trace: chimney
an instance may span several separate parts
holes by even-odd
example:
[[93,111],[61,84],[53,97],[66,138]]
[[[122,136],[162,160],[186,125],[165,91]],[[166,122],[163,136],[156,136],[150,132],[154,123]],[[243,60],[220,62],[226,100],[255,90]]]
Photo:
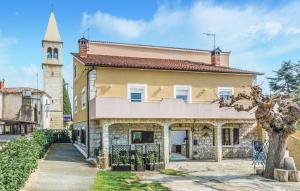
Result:
[[3,90],[5,85],[5,81],[4,78],[1,82],[0,80],[0,90]]
[[211,52],[211,64],[214,66],[220,66],[220,56],[221,52],[222,52],[220,48],[216,48],[212,51]]
[[78,40],[79,48],[79,55],[81,58],[85,58],[87,57],[88,45],[88,40],[86,38],[82,37],[82,38]]

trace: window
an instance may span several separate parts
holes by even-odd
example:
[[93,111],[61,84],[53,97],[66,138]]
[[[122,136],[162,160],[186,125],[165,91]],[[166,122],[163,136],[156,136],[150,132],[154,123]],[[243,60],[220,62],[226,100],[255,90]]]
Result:
[[86,143],[86,130],[84,129],[81,130],[81,135],[80,139],[81,143],[85,145]]
[[239,128],[233,128],[233,143],[234,145],[238,145],[239,143]]
[[222,145],[230,145],[231,144],[230,141],[230,129],[228,128],[223,128],[222,131]]
[[220,87],[222,88],[218,88],[218,92],[219,98],[224,100],[225,101],[229,101],[231,96],[235,93],[234,92],[233,88],[232,88]]
[[191,100],[191,86],[175,86],[174,89],[174,94],[176,99],[181,99],[185,101],[186,102],[190,102]]
[[147,99],[147,86],[145,85],[133,84],[129,84],[128,87],[128,99],[132,102],[139,102],[146,101]]
[[74,113],[77,113],[78,109],[78,108],[77,95],[74,99]]
[[54,48],[53,57],[54,59],[58,59],[58,49],[56,48]]
[[52,48],[50,47],[48,47],[47,52],[47,59],[52,59]]
[[83,111],[86,107],[86,89],[84,88],[81,93],[81,105]]
[[131,133],[132,143],[154,143],[154,132],[152,131],[132,131]]
[[73,70],[74,74],[74,80],[76,78],[77,72],[77,68],[75,64],[74,67],[74,72]]

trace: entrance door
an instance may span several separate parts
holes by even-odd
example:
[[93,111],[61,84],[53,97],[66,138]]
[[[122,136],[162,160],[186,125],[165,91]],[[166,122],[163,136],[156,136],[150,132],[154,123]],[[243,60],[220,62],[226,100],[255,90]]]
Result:
[[173,161],[178,161],[187,160],[189,156],[189,146],[188,131],[186,130],[171,130],[170,135],[170,146],[171,152],[170,160]]

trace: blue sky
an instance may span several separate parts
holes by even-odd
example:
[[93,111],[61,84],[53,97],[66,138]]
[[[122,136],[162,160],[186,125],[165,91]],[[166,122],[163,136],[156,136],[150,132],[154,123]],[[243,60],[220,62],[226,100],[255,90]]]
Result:
[[206,49],[211,49],[213,45],[211,39],[203,35],[204,32],[213,32],[217,34],[217,44],[223,51],[231,51],[230,66],[266,73],[264,77],[258,78],[267,93],[268,82],[265,78],[272,75],[272,70],[278,69],[283,60],[291,60],[296,61],[300,60],[300,22],[299,1],[268,0],[264,1],[252,0],[228,1],[214,0],[216,1],[170,0],[97,0],[74,1],[68,0],[28,0],[24,1],[14,0],[2,0],[0,9],[0,78],[5,78],[7,86],[36,86],[36,73],[39,72],[40,89],[42,85],[41,66],[43,56],[42,54],[41,41],[44,35],[52,3],[53,5],[61,36],[64,42],[63,58],[64,70],[64,76],[71,85],[72,79],[72,58],[69,53],[77,50],[77,41],[82,35],[86,28],[90,28],[90,39],[132,43],[138,43]]

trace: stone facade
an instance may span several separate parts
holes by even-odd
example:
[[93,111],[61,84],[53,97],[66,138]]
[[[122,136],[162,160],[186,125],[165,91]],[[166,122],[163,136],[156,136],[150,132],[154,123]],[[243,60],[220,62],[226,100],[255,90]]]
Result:
[[163,160],[163,153],[164,155],[163,146],[163,134],[162,127],[156,124],[114,124],[116,125],[111,125],[109,128],[109,143],[110,151],[111,153],[112,145],[126,145],[131,144],[131,131],[134,130],[153,131],[154,133],[154,144],[159,144],[160,146],[160,152],[161,160]]
[[[229,124],[224,127],[225,128],[239,128],[240,137],[239,144],[237,145],[233,145],[231,140],[231,145],[229,145],[223,146],[222,151],[223,158],[247,158],[251,157],[251,153],[252,143],[253,140],[257,140],[257,130],[255,125],[251,125],[243,124],[239,125],[235,124]],[[232,130],[231,132],[231,139],[232,137]]]
[[82,131],[80,130],[86,130],[87,128],[87,122],[80,122],[73,125],[75,132],[76,130],[76,134],[75,143],[77,147],[78,147],[80,152],[86,157],[87,157],[87,140],[86,138],[86,143],[81,143],[81,141]]
[[62,67],[63,69],[62,60],[62,47],[63,43],[61,40],[54,14],[55,13],[51,12],[49,21],[45,36],[42,42],[43,49],[44,55],[44,60],[42,65],[43,69],[43,75],[44,91],[51,96],[50,111],[50,128],[55,129],[64,128],[63,121],[63,86]]
[[59,128],[63,128],[63,85],[62,70],[62,66],[46,64],[44,64],[43,67],[44,87],[45,92],[51,96],[50,117],[50,128],[56,129]]
[[[131,142],[131,131],[135,130],[150,131],[154,131],[154,144],[160,144],[160,158],[165,164],[169,164],[170,150],[170,131],[175,130],[186,130],[189,141],[188,140],[189,157],[190,159],[199,160],[214,160],[219,161],[223,158],[229,158],[248,157],[251,150],[251,141],[256,139],[257,132],[254,123],[255,121],[242,123],[242,121],[237,123],[209,123],[205,122],[201,123],[185,123],[181,122],[175,123],[171,123],[161,120],[154,121],[152,120],[141,120],[127,119],[126,121],[122,120],[115,120],[105,119],[107,120],[93,121],[90,122],[90,157],[95,157],[95,149],[101,147],[108,157],[112,152],[112,145],[133,145],[130,147],[134,150],[135,146]],[[222,128],[239,128],[239,135],[240,137],[238,145],[222,145]],[[80,133],[75,144],[87,155],[87,143],[85,144],[80,143]],[[80,122],[73,125],[75,130],[87,129],[87,122]],[[111,158],[107,157],[107,163],[108,165]],[[234,139],[232,134],[233,130],[231,130],[231,139]],[[216,147],[216,138],[218,142]],[[216,133],[218,131],[218,136]]]
[[193,159],[214,159],[214,155],[213,136],[213,127],[208,127],[204,125],[202,125],[195,128],[193,132],[193,141],[194,143],[192,147],[192,155]]
[[101,129],[96,121],[91,121],[90,124],[90,155],[91,157],[95,157],[95,150],[97,147],[98,149],[100,145],[101,146],[102,142],[101,144],[102,134],[102,127]]

